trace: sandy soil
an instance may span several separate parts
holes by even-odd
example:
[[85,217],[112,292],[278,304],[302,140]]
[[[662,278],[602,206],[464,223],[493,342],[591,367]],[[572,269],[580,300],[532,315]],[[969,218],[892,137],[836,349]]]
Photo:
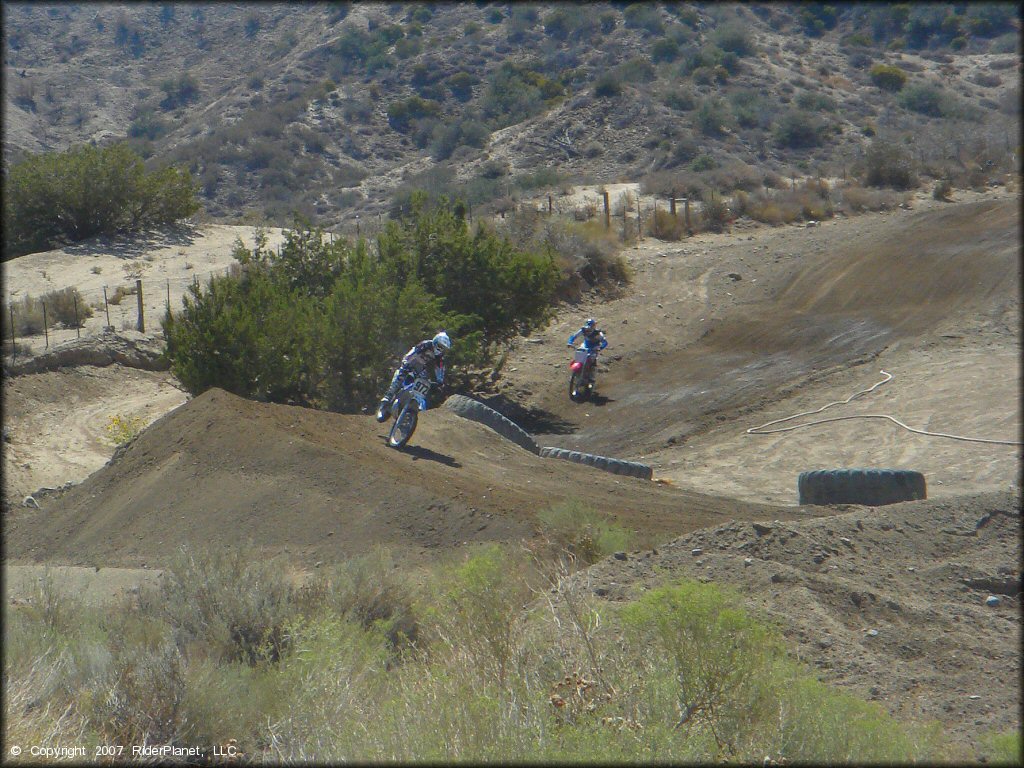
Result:
[[[627,253],[635,272],[632,288],[613,301],[585,300],[513,351],[492,404],[505,409],[546,444],[649,462],[660,476],[686,487],[752,500],[794,505],[798,471],[839,466],[904,467],[927,472],[935,495],[1010,487],[1019,470],[1019,447],[919,436],[880,420],[845,421],[772,436],[746,435],[748,429],[845,398],[880,381],[883,367],[896,378],[867,396],[821,416],[884,412],[917,429],[998,440],[1020,441],[1020,279],[1018,199],[986,196],[948,207],[920,199],[915,210],[826,222],[815,228],[761,228],[730,235],[702,235],[677,244],[646,240]],[[597,398],[577,405],[567,398],[568,335],[593,314],[610,338],[599,369]]]
[[136,419],[143,428],[185,402],[188,396],[169,372],[146,371],[114,365],[106,367],[82,366],[11,378],[5,382],[3,390],[5,425],[8,431],[3,453],[3,497],[18,502],[42,488],[57,488],[66,483],[79,483],[108,462],[116,446],[108,430],[112,417],[119,417],[129,423]]
[[[144,322],[148,333],[157,332],[170,295],[171,306],[178,308],[185,293],[194,280],[204,281],[214,274],[222,273],[235,262],[231,252],[238,238],[250,249],[254,244],[254,227],[206,224],[184,225],[168,232],[154,233],[146,237],[102,238],[51,251],[30,254],[4,262],[2,268],[5,303],[15,305],[27,295],[37,298],[50,291],[76,287],[94,312],[79,333],[72,329],[50,329],[48,342],[51,347],[82,335],[98,333],[108,324],[104,300],[104,287],[110,300],[119,287],[134,288],[137,277],[143,281]],[[136,328],[138,320],[137,297],[125,296],[118,304],[107,304],[109,322],[115,329]],[[16,340],[38,353],[46,347],[44,334]],[[282,229],[266,228],[267,246],[275,249],[283,240]]]

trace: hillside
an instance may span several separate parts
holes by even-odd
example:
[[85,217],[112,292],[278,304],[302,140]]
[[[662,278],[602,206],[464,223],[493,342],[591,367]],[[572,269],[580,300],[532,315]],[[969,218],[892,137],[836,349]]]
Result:
[[200,185],[205,213],[217,220],[264,219],[286,226],[296,211],[331,228],[353,228],[357,213],[365,217],[397,207],[413,185],[461,195],[477,206],[507,207],[532,190],[585,181],[643,180],[646,191],[667,194],[672,188],[698,197],[760,187],[765,178],[812,174],[838,178],[862,176],[864,152],[874,140],[907,148],[908,158],[925,178],[951,177],[958,186],[981,186],[1014,170],[1019,102],[1019,19],[1014,4],[898,6],[853,3],[838,10],[829,6],[647,3],[465,4],[88,4],[4,3],[4,164],[25,152],[57,151],[81,142],[129,139],[150,160],[188,165]]

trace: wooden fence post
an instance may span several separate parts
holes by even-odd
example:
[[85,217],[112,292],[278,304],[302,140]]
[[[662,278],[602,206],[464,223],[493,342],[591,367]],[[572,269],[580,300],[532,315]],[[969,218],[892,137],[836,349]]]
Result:
[[672,195],[670,201],[670,213],[674,218],[676,214],[676,191],[672,189]]
[[606,190],[602,192],[604,205],[605,220],[606,230],[610,228],[610,213],[609,196]]
[[170,311],[170,304],[171,306],[170,297],[170,293],[169,278],[167,278],[167,308],[168,314]]
[[45,302],[41,302],[43,314],[44,326],[45,347],[48,348],[48,338],[47,317],[46,306]]
[[690,203],[688,198],[684,198],[684,220],[688,235],[692,235],[693,231],[691,223],[690,210]]
[[642,241],[642,208],[640,198],[638,194],[637,203],[637,233],[638,241]]
[[138,322],[137,326],[139,333],[145,333],[144,313],[142,279],[136,279],[138,314]]
[[548,207],[548,213],[549,217],[552,214],[553,210],[552,196],[549,194],[547,195]]
[[106,286],[103,286],[104,301],[105,305],[105,310],[107,323],[107,327],[110,327],[109,309],[109,305],[108,301],[107,296]]
[[73,298],[74,306],[75,316],[76,338],[80,338],[80,327],[78,315],[77,296],[76,294],[72,294]]

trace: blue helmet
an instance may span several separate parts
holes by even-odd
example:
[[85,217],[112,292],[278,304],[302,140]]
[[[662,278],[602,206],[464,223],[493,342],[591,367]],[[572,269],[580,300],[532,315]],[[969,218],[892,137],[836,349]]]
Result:
[[584,327],[588,328],[588,329],[596,327],[596,319],[590,318],[585,321]]

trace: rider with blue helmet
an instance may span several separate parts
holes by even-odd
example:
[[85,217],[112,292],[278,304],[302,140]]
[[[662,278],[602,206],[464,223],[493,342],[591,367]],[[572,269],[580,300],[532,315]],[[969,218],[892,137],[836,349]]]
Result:
[[582,336],[584,348],[590,353],[594,354],[608,346],[608,342],[604,334],[597,326],[596,320],[590,317],[579,330],[571,335],[568,340],[568,346],[574,346],[574,342],[578,337]]

